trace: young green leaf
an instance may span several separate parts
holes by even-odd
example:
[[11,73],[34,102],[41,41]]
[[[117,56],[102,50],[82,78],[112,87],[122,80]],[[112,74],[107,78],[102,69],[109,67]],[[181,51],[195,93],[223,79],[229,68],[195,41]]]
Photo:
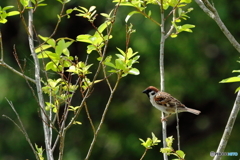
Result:
[[133,11],[129,13],[128,14],[125,19],[125,22],[128,23],[128,21],[132,16],[132,15],[136,14],[140,14],[140,12],[138,11]]
[[179,158],[184,159],[185,157],[185,153],[181,150],[177,150],[176,153],[179,157]]
[[218,83],[229,83],[236,82],[240,82],[240,77],[231,77],[229,78],[223,79],[223,80]]
[[136,68],[131,68],[129,72],[129,74],[138,75],[140,74],[140,71]]

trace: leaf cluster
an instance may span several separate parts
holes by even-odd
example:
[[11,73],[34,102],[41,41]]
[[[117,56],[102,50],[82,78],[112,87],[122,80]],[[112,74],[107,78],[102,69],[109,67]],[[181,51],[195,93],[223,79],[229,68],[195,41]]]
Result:
[[7,17],[17,15],[21,13],[18,11],[12,11],[8,12],[6,11],[12,8],[14,8],[14,6],[7,6],[2,8],[0,5],[0,23],[1,23],[5,24],[7,21]]
[[[162,153],[164,153],[168,155],[169,157],[169,155],[173,155],[178,158],[173,160],[184,160],[185,156],[185,153],[181,150],[177,150],[175,151],[172,146],[174,138],[172,137],[174,136],[169,136],[171,137],[166,138],[166,142],[167,146],[165,148],[161,148],[160,151]],[[154,133],[152,133],[152,138],[147,138],[147,140],[145,141],[142,139],[138,139],[142,142],[141,145],[142,145],[147,149],[145,150],[152,149],[153,146],[158,145],[161,141],[156,137]]]

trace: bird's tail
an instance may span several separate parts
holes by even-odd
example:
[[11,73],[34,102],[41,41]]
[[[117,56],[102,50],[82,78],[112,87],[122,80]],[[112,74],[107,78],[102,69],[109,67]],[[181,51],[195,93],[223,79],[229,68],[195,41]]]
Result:
[[186,111],[192,113],[196,115],[198,115],[202,112],[200,111],[195,109],[187,108],[186,107]]

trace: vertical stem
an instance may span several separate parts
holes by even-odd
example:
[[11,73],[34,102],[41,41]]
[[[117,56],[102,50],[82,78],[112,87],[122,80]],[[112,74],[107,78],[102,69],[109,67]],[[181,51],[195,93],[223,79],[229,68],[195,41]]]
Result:
[[0,56],[1,54],[0,58],[0,62],[3,61],[3,49],[2,38],[1,29],[0,32],[0,53],[1,51]]
[[[229,137],[230,139],[231,132],[233,127],[238,114],[240,109],[240,92],[238,92],[233,108],[230,115],[226,126],[220,142],[218,147],[217,152],[218,153],[224,152],[225,149],[228,142]],[[216,155],[213,160],[220,160],[221,158],[221,156],[218,156]]]
[[116,83],[113,89],[110,94],[108,101],[105,107],[104,111],[102,115],[102,117],[98,126],[95,133],[93,138],[89,149],[87,154],[85,158],[85,160],[88,160],[92,152],[93,147],[97,139],[98,134],[105,119],[106,115],[107,112],[111,102],[114,94],[117,88],[122,75],[119,72],[118,77]]
[[[43,97],[41,84],[40,69],[40,65],[36,54],[34,48],[33,29],[33,10],[31,9],[29,9],[28,14],[28,31],[29,33],[28,38],[30,50],[33,57],[35,69],[35,79],[37,92],[38,98],[38,102],[40,106],[40,109],[42,121],[43,125],[45,142],[47,157],[48,160],[53,160],[53,157],[50,144],[50,138],[51,140],[50,133],[50,127],[45,123],[48,122],[47,114],[45,112],[44,98]],[[32,7],[31,2],[30,0],[29,5],[29,7]]]
[[180,129],[179,125],[179,121],[178,112],[178,108],[176,108],[176,114],[177,124],[176,128],[177,130],[177,134],[178,146],[178,150],[180,150],[180,131],[179,127]]
[[[165,36],[164,19],[164,13],[163,4],[163,0],[161,0],[161,7],[160,5],[161,13],[161,32],[160,49],[159,63],[160,67],[160,81],[161,91],[163,91],[165,90],[164,83],[164,52],[165,40]],[[162,132],[163,142],[163,146],[164,148],[168,146],[166,146],[167,130],[167,125],[166,121],[162,121]],[[168,160],[168,157],[166,153],[163,154],[164,160]],[[163,112],[162,111],[162,120],[165,116]]]

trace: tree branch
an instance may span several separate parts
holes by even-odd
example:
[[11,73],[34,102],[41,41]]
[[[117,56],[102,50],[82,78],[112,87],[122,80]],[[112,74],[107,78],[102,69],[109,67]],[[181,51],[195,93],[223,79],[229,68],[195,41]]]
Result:
[[10,70],[20,76],[26,79],[27,80],[31,81],[31,82],[35,83],[35,80],[29,77],[18,71],[4,62],[5,61],[0,60],[0,65]]
[[[44,113],[45,109],[44,98],[43,98],[41,82],[40,71],[40,65],[37,56],[35,52],[34,46],[33,31],[33,10],[31,9],[29,9],[28,14],[28,30],[29,34],[28,36],[29,46],[31,53],[31,54],[33,57],[35,69],[35,78],[36,86],[37,90],[38,100],[40,107],[41,116],[43,125],[45,142],[47,157],[48,160],[52,160],[54,159],[53,156],[50,143],[50,138],[51,140],[50,133],[50,127],[45,123],[49,121],[48,120],[47,115]],[[29,7],[32,8],[31,1],[29,3]]]
[[232,35],[224,24],[219,16],[218,12],[217,11],[214,6],[211,5],[208,1],[209,0],[195,0],[195,1],[204,12],[215,21],[221,30],[233,46],[240,54],[240,45],[236,40],[233,35]]
[[[164,83],[164,54],[165,40],[165,22],[164,13],[163,4],[163,0],[161,0],[159,6],[160,4],[161,16],[161,36],[160,45],[159,58],[160,80],[161,91],[163,91],[165,90]],[[167,147],[166,143],[167,133],[167,125],[166,121],[162,121],[162,130],[163,144],[163,148],[165,148]],[[163,154],[164,160],[168,160],[168,157],[166,153]],[[164,114],[162,111],[161,115],[162,119],[166,116]]]
[[[195,1],[205,13],[215,21],[221,30],[233,46],[240,54],[240,45],[226,27],[219,16],[217,11],[214,6],[210,4],[208,0],[195,0]],[[226,146],[236,119],[240,108],[240,92],[238,92],[233,108],[230,115],[226,126],[220,142],[217,151],[218,153],[223,152],[224,152]],[[221,156],[217,156],[217,154],[214,158],[214,160],[220,160],[221,158]]]

